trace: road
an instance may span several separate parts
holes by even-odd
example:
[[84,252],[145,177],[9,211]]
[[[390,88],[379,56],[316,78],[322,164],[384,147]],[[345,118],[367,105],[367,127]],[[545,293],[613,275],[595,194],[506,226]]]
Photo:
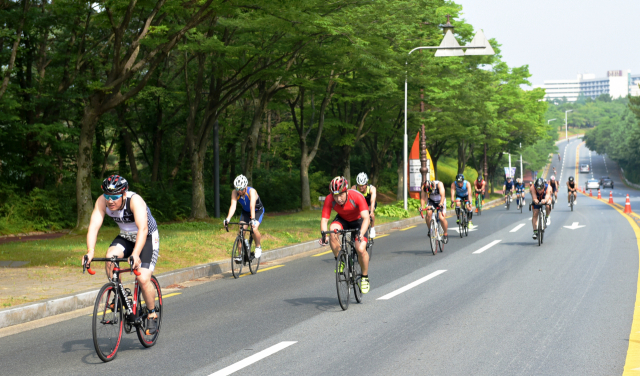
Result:
[[[580,195],[574,213],[566,205],[566,190],[561,190],[559,204],[551,215],[551,225],[540,248],[532,238],[531,214],[497,207],[472,218],[478,229],[461,239],[453,230],[443,253],[433,256],[427,247],[424,224],[377,239],[369,273],[372,287],[361,305],[353,301],[346,312],[339,308],[335,288],[333,255],[295,259],[279,267],[236,280],[228,277],[181,290],[179,294],[166,298],[162,332],[156,347],[143,349],[134,335],[125,335],[116,360],[105,364],[96,357],[91,338],[91,317],[85,315],[0,339],[0,368],[4,375],[122,373],[128,368],[140,374],[220,375],[236,370],[235,375],[418,375],[621,375],[625,362],[635,303],[639,266],[637,242],[629,222],[610,206]],[[563,160],[562,181],[575,172],[577,140],[559,147]],[[606,174],[603,160],[593,154],[594,177]],[[421,279],[423,283],[385,300],[379,299]],[[580,160],[589,159],[588,150],[582,144]],[[624,189],[613,172],[617,192]],[[568,229],[575,222],[584,227]]]

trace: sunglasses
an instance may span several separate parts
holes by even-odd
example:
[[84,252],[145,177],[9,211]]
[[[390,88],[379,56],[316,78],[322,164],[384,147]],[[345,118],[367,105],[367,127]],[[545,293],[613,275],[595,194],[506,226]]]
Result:
[[106,200],[110,200],[113,201],[117,200],[123,196],[122,194],[118,195],[111,195],[103,194]]
[[332,194],[335,196],[337,196],[341,194],[342,193],[344,192],[337,191],[333,191]]

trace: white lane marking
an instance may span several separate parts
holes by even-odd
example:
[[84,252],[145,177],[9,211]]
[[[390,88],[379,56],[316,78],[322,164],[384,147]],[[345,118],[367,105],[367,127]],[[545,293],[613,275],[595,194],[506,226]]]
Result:
[[298,342],[296,341],[284,341],[275,345],[253,355],[245,359],[225,368],[214,373],[208,376],[224,376],[229,375],[258,361],[269,356],[286,348]]
[[521,228],[525,226],[524,222],[523,224],[520,224],[511,230],[510,232],[515,232],[519,230]]
[[443,273],[448,270],[438,270],[422,278],[394,291],[379,298],[376,300],[387,300],[392,298],[419,285]]
[[495,245],[502,241],[500,240],[496,240],[492,242],[478,250],[472,253],[475,254],[479,254],[485,251]]

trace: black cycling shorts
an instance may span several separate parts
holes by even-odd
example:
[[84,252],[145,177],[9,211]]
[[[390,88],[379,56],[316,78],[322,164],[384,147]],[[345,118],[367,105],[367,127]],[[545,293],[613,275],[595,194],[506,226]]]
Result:
[[[144,246],[140,255],[141,263],[141,268],[148,269],[153,272],[159,255],[159,236],[158,231],[155,231],[148,235]],[[118,235],[111,243],[110,247],[117,247],[121,249],[124,254],[123,258],[127,258],[131,256],[135,246],[135,242],[130,241]]]
[[[340,225],[343,230],[347,230],[354,229],[360,230],[362,226],[363,219],[361,217],[357,220],[349,222],[344,219],[338,215],[337,214],[331,224],[337,223],[340,224]],[[367,238],[363,236],[366,243],[367,239]]]
[[[243,222],[249,223],[251,219],[250,212],[249,212],[242,210],[241,216],[240,217],[240,221]],[[255,213],[256,219],[260,224],[262,221],[265,213],[264,208],[257,210],[256,208]]]
[[456,201],[459,200],[461,200],[463,202],[468,202],[466,201],[470,202],[468,194],[467,196],[456,196]]

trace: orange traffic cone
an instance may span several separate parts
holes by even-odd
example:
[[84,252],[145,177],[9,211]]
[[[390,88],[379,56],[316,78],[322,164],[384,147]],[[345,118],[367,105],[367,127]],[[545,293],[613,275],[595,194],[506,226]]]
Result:
[[613,203],[612,191],[610,191],[609,202],[609,204],[613,204],[614,202]]
[[598,196],[597,197],[598,199],[602,199],[601,194],[600,188],[598,191]]
[[478,213],[478,209],[476,206],[475,211],[475,213]]
[[632,213],[630,202],[629,195],[627,194],[625,206],[624,213],[628,214]]
[[591,188],[589,191],[589,196],[592,197],[593,197]]

